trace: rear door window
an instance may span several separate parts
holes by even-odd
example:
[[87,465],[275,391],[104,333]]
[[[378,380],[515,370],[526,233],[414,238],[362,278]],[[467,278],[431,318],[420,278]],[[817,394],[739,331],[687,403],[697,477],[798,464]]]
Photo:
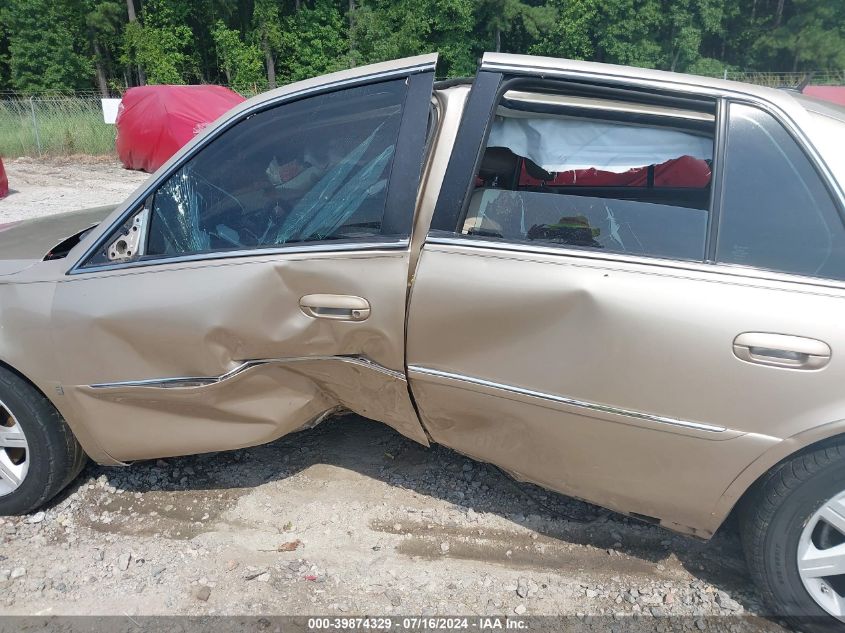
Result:
[[591,99],[584,103],[574,98],[508,92],[501,101],[494,118],[461,231],[466,235],[491,239],[592,249],[623,254],[703,261],[709,212],[715,118],[712,114]]
[[724,177],[724,188],[717,246],[717,261],[807,276],[845,280],[845,230],[840,216],[828,190],[806,155],[780,123],[769,114],[753,106],[733,102],[729,107],[728,133]]

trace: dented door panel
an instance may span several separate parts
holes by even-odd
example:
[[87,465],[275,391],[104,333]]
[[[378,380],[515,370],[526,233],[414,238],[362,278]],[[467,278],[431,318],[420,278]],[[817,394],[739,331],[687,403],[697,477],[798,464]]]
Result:
[[515,400],[509,392],[475,390],[464,381],[438,379],[410,368],[409,377],[422,419],[434,442],[448,446],[468,456],[498,465],[520,481],[528,481],[621,512],[659,519],[665,527],[709,539],[716,527],[708,508],[700,503],[703,499],[713,500],[714,490],[726,488],[737,473],[729,467],[710,470],[710,465],[718,463],[741,468],[773,445],[774,439],[759,435],[730,433],[726,438],[710,433],[680,433],[662,428],[644,428],[623,417],[561,410],[538,398],[529,401]]
[[[839,386],[842,369],[835,353],[821,372],[764,368],[745,362],[734,356],[734,339],[742,331],[794,332],[819,340],[835,341],[842,337],[835,324],[845,318],[845,305],[837,291],[808,292],[802,284],[787,285],[708,270],[619,261],[550,249],[543,253],[474,246],[471,242],[435,243],[430,238],[421,255],[411,299],[408,344],[409,381],[424,424],[433,440],[520,474],[521,478],[622,511],[654,516],[672,528],[708,536],[724,519],[714,509],[720,497],[747,465],[795,431],[839,420],[845,405]],[[830,318],[811,320],[802,315],[824,313]],[[436,298],[449,295],[457,299],[444,303]]]
[[[347,253],[319,253],[223,260],[214,263],[168,264],[129,271],[92,274],[57,284],[53,312],[58,377],[70,402],[109,454],[120,460],[226,449],[268,441],[307,424],[327,411],[342,407],[387,423],[414,440],[427,441],[412,407],[404,377],[404,296],[407,274],[407,250]],[[372,309],[367,319],[360,322],[310,317],[300,306],[302,296],[317,294],[365,296]],[[254,365],[227,379],[217,380],[247,363]],[[175,386],[167,381],[186,378],[196,380]],[[145,430],[139,442],[139,427]]]
[[[55,386],[72,425],[83,418],[92,441],[114,461],[229,449],[258,444],[315,423],[335,411],[350,410],[384,422],[416,441],[428,443],[410,399],[404,372],[404,334],[410,235],[425,146],[436,54],[329,75],[323,85],[311,81],[250,100],[172,160],[107,225],[73,251],[81,254],[56,284],[52,307]],[[273,124],[291,118],[309,125],[305,130]],[[140,236],[131,248],[111,248],[132,234]]]

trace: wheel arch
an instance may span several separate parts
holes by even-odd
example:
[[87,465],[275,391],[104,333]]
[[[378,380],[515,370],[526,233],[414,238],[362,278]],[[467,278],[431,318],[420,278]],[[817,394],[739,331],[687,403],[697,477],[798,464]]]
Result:
[[712,513],[713,522],[712,529],[714,533],[742,503],[763,479],[778,466],[799,454],[817,449],[825,444],[840,441],[845,442],[845,418],[812,428],[782,440],[760,456],[743,470],[731,483],[718,500]]
[[103,450],[93,437],[89,434],[84,426],[74,421],[75,415],[67,416],[68,407],[57,402],[57,398],[51,396],[35,381],[17,367],[0,357],[0,369],[8,371],[27,383],[48,401],[59,413],[68,425],[87,456],[99,463],[111,465],[122,465],[123,463],[113,458]]

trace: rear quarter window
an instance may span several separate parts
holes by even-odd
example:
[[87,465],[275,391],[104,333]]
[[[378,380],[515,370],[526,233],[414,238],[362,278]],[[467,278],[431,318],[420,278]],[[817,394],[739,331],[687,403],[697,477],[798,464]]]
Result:
[[717,261],[807,276],[845,280],[845,228],[827,188],[803,151],[777,120],[767,113],[753,106],[735,103],[730,105],[722,207],[717,248]]

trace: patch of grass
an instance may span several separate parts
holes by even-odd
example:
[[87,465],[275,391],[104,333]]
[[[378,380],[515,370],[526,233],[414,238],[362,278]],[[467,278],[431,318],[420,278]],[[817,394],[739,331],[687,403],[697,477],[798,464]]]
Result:
[[75,154],[101,155],[114,153],[116,126],[103,123],[100,99],[75,97],[51,97],[45,98],[0,100],[0,155],[8,157],[27,156],[39,156],[39,151],[33,121],[33,109],[41,148],[40,155],[57,156]]

